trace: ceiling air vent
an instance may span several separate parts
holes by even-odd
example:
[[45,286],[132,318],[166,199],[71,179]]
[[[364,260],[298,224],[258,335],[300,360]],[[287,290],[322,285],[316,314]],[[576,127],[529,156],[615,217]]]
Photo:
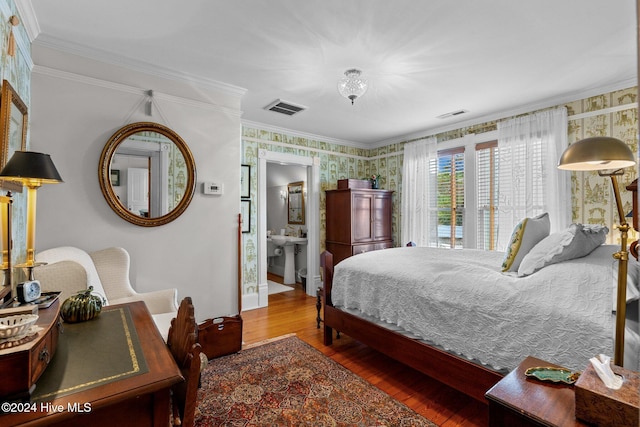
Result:
[[296,105],[290,102],[279,99],[268,105],[265,109],[290,116],[305,110],[307,109],[307,107]]
[[463,114],[468,113],[468,110],[461,109],[463,110],[459,110],[443,114],[439,116],[436,117],[439,119],[444,119],[450,117],[457,116]]

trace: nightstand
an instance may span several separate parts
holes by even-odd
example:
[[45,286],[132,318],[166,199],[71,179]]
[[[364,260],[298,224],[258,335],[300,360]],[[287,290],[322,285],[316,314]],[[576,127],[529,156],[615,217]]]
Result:
[[515,370],[511,372],[490,389],[485,395],[489,403],[489,427],[546,426],[588,426],[575,418],[575,399],[573,386],[569,385],[544,382],[526,377],[524,373],[529,367],[561,367],[533,357],[527,357]]

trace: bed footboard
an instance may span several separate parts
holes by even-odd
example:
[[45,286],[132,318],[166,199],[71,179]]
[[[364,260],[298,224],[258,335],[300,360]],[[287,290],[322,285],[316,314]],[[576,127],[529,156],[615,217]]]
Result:
[[324,284],[322,292],[324,303],[324,345],[331,345],[333,341],[333,328],[382,353],[486,404],[485,393],[502,378],[502,374],[432,346],[405,336],[333,307],[331,296],[333,276],[333,255],[328,252],[322,252],[321,257]]
[[[321,294],[324,305],[324,342],[325,345],[331,345],[333,342],[333,328],[327,325],[326,319],[327,307],[333,308],[331,297],[332,284],[334,271],[333,256],[330,252],[326,251],[321,254],[321,266],[323,274],[323,286]],[[320,323],[320,318],[318,318],[318,319]]]

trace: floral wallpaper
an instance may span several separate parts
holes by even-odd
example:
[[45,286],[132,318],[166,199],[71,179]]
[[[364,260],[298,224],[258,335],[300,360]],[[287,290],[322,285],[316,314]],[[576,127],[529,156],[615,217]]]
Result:
[[[258,150],[262,149],[274,152],[310,157],[320,157],[320,251],[324,250],[325,230],[325,191],[337,188],[337,180],[349,178],[358,179],[366,179],[372,172],[369,167],[371,162],[369,150],[332,143],[321,140],[307,138],[253,128],[244,126],[242,134],[242,164],[251,165],[250,188],[251,203],[250,220],[251,228],[250,233],[243,234],[243,293],[254,293],[258,291],[257,250],[257,197],[258,187],[257,176]],[[380,188],[388,188],[383,184]]]
[[169,197],[168,212],[172,211],[180,202],[185,194],[188,174],[188,170],[185,159],[182,153],[175,144],[171,143],[169,151],[169,180],[168,185]]
[[[251,232],[244,234],[243,290],[245,294],[257,292],[258,281],[257,262],[257,202],[257,177],[258,149],[320,158],[321,183],[320,204],[320,252],[324,251],[325,229],[325,191],[336,188],[338,179],[365,179],[373,174],[380,175],[380,188],[394,191],[392,228],[395,245],[400,246],[400,203],[402,191],[402,178],[403,146],[408,140],[377,148],[365,149],[280,133],[244,126],[243,131],[242,163],[252,165],[251,186]],[[569,143],[589,136],[602,135],[617,137],[628,143],[635,153],[638,149],[637,136],[638,131],[637,88],[634,87],[568,103],[569,127]],[[610,181],[593,173],[573,173],[572,182],[573,222],[607,224],[611,230],[608,237],[608,243],[617,243],[620,235],[610,226],[618,221]],[[495,130],[497,122],[491,121],[450,131],[436,135],[439,142],[459,138],[472,133],[477,134]],[[637,168],[626,168],[625,175],[619,178],[625,212],[631,211],[631,193],[625,189],[637,176]],[[638,232],[631,231],[630,242],[638,238]]]
[[[16,26],[12,26],[9,22],[9,18],[14,15],[19,16],[17,9],[13,0],[0,0],[0,72],[2,81],[7,80],[27,107],[30,110],[31,70],[32,64],[29,38],[22,22]],[[14,265],[25,261],[26,255],[26,243],[25,239],[26,227],[26,192],[13,192],[12,228],[13,242],[12,261]],[[12,31],[16,43],[15,56],[8,56],[7,49],[9,36]],[[16,269],[14,276],[15,283],[24,280],[22,269]],[[29,131],[27,131],[26,145],[29,149]],[[27,115],[27,125],[29,129],[30,125]],[[14,153],[10,150],[9,157]]]
[[[617,138],[628,143],[634,153],[638,153],[638,110],[635,104],[637,100],[637,88],[630,88],[573,102],[566,105],[569,117],[569,144],[592,136],[609,136]],[[610,178],[600,177],[597,172],[580,172],[572,174],[572,210],[574,222],[589,224],[606,224],[610,229],[607,243],[620,243],[620,233],[611,226],[615,224],[619,224],[619,220]],[[625,189],[637,176],[637,168],[625,168],[624,175],[617,177],[625,214],[632,210],[632,194]],[[583,113],[595,112],[609,108],[614,111],[601,114],[591,115]],[[630,241],[636,240],[639,234],[634,230],[629,233]],[[571,116],[579,117],[572,120]],[[582,114],[588,117],[580,118]],[[627,104],[630,108],[624,108]]]

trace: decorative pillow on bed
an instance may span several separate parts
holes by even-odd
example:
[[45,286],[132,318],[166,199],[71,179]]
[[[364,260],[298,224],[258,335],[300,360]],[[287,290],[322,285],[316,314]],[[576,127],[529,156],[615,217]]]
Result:
[[540,241],[549,235],[550,229],[550,220],[547,212],[533,218],[526,218],[516,225],[510,239],[502,265],[502,272],[517,272],[521,262],[526,254]]
[[609,230],[606,226],[574,224],[560,232],[552,234],[540,241],[523,259],[518,269],[518,276],[524,276],[529,275],[549,265],[569,260],[586,256],[605,242],[607,234]]

